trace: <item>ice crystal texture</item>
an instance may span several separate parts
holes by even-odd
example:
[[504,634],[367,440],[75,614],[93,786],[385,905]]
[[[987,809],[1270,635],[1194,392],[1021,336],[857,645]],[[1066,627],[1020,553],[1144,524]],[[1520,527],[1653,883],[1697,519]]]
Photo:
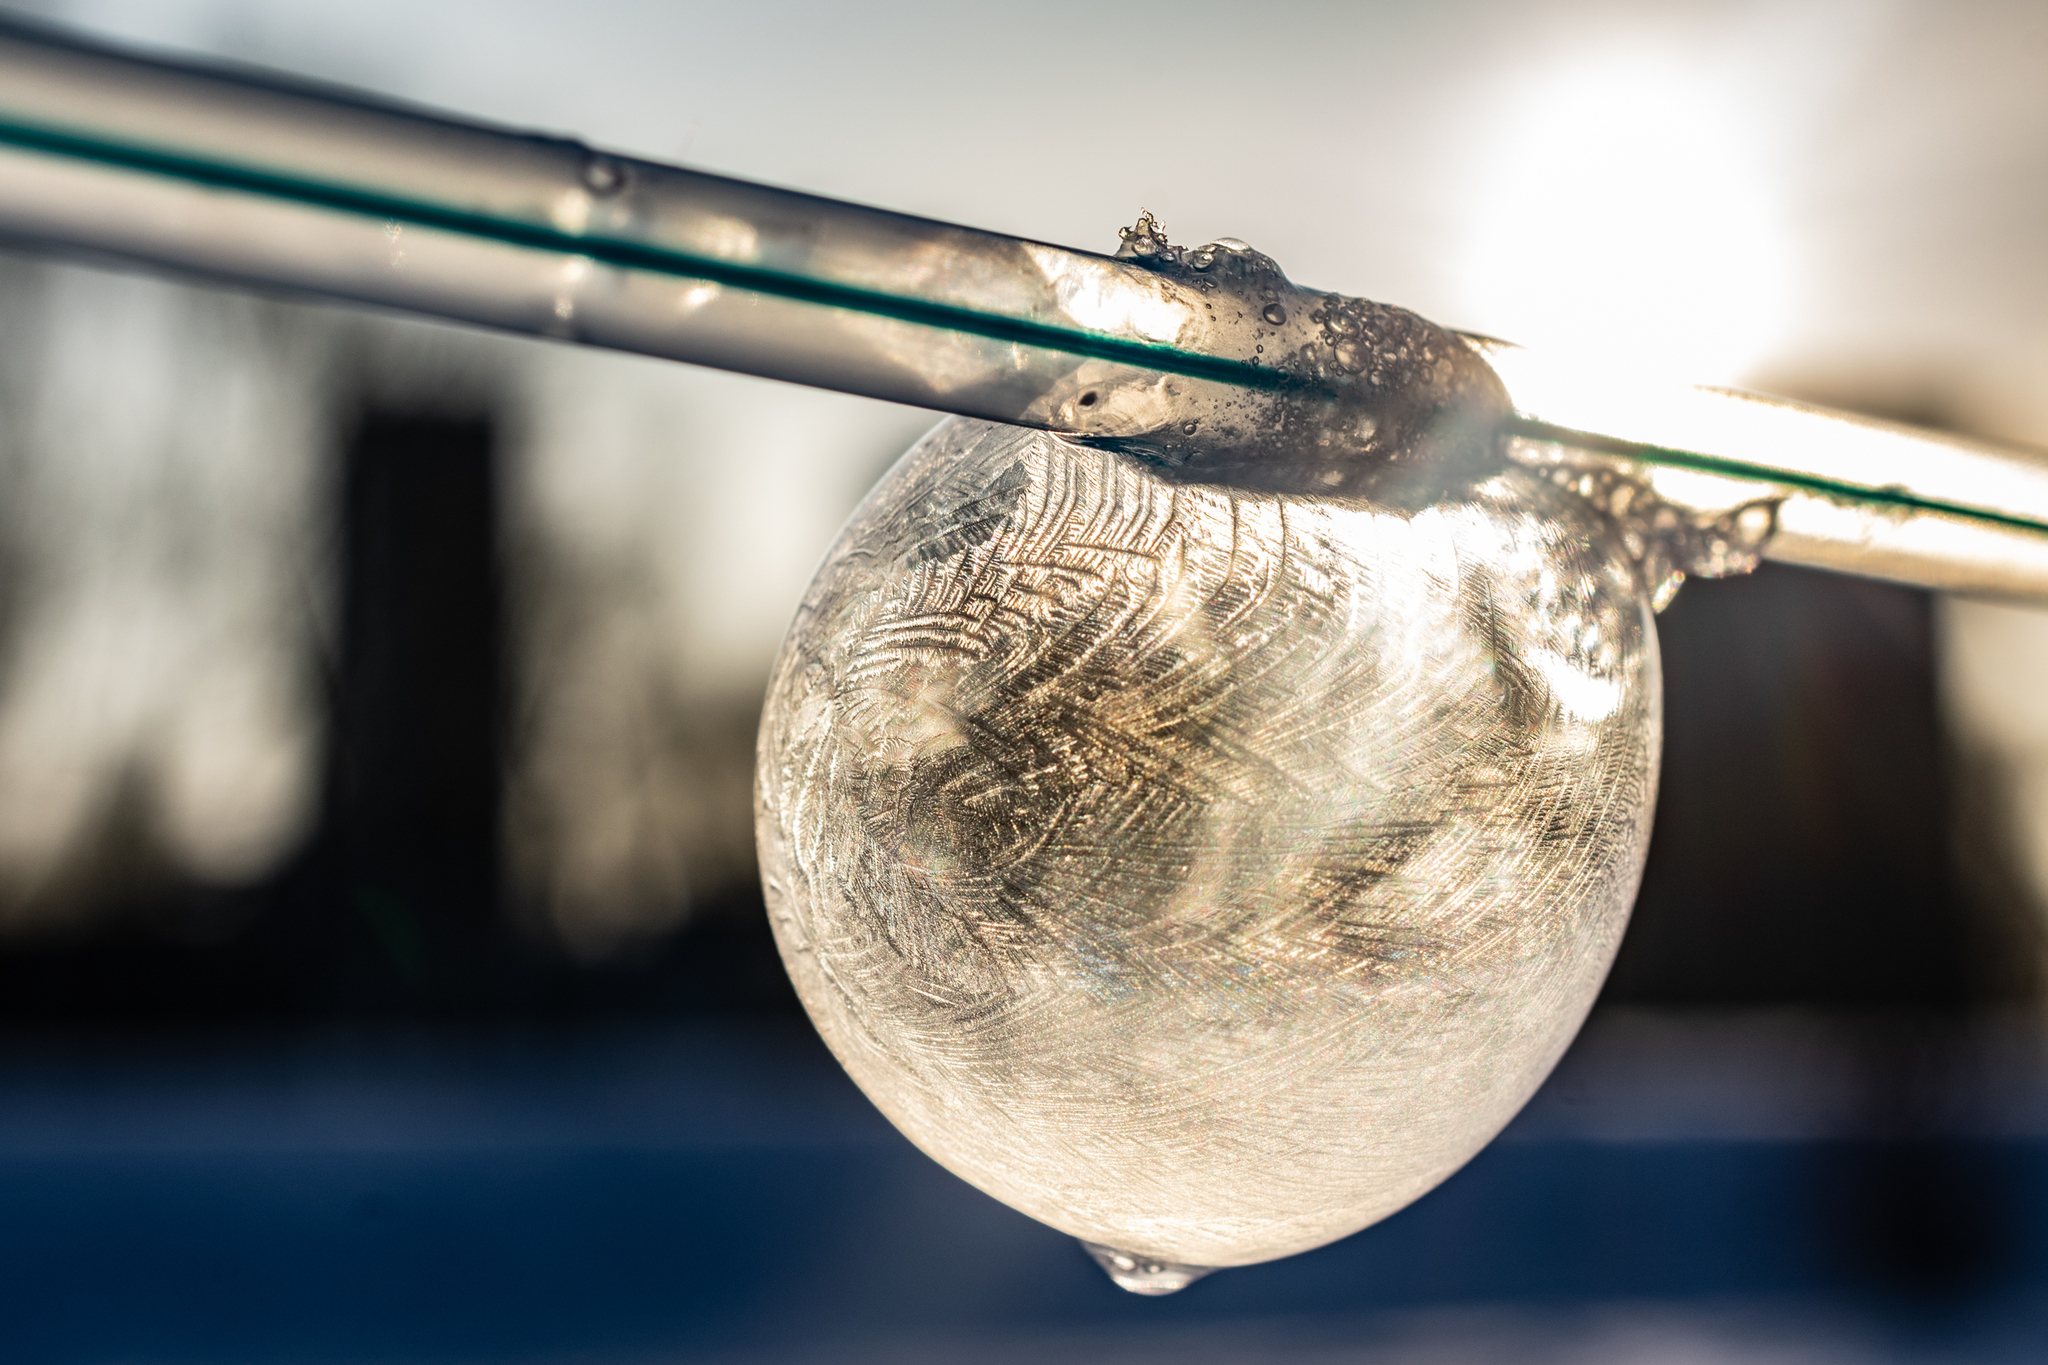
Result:
[[799,993],[827,1042],[875,1103],[926,1152],[988,1193],[1115,1256],[1190,1271],[1273,1259],[1342,1237],[1410,1203],[1474,1155],[1528,1099],[1580,1025],[1619,942],[1641,871],[1657,780],[1660,676],[1647,593],[1613,523],[1570,490],[1512,463],[1421,508],[1173,480],[1138,458],[1033,431],[950,418],[908,454],[858,509],[813,582],[775,668],[761,733],[757,827],[773,926]]

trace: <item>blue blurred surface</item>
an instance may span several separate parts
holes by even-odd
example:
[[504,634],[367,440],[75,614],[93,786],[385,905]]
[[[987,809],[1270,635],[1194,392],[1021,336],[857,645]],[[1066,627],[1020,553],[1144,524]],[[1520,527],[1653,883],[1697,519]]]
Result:
[[[2033,1360],[2048,1355],[2048,1148],[2015,1072],[1994,1109],[1907,1143],[1846,1136],[1795,1046],[1782,1046],[1772,1086],[1767,1044],[1583,1048],[1521,1122],[1441,1189],[1385,1223],[1307,1257],[1220,1274],[1169,1300],[1139,1300],[1115,1290],[1066,1238],[978,1194],[897,1138],[802,1029],[703,1025],[564,1033],[354,1034],[166,1043],[156,1049],[17,1041],[0,1054],[0,1358],[11,1362],[480,1361],[929,1358],[1304,1359],[1678,1359]],[[1947,1262],[1874,1259],[1858,1231],[1901,1200]]]

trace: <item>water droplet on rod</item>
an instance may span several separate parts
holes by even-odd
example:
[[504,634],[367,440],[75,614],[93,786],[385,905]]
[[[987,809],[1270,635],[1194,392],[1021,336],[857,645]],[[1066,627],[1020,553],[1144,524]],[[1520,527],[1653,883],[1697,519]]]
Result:
[[608,156],[594,155],[586,162],[583,169],[584,184],[595,195],[602,197],[613,195],[625,187],[627,172],[623,164]]

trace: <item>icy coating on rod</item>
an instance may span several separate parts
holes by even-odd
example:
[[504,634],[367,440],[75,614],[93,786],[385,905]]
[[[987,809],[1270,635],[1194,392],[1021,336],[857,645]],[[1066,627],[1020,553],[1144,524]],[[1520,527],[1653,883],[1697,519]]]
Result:
[[1365,316],[1422,362],[1387,357],[1385,401],[1345,409],[1377,425],[1340,460],[1307,424],[1273,447],[1281,478],[1234,455],[1081,444],[1041,431],[949,418],[906,455],[855,513],[809,589],[774,670],[761,731],[756,814],[768,903],[785,962],[820,1032],[865,1091],[917,1145],[978,1187],[1083,1241],[1121,1285],[1170,1293],[1208,1269],[1282,1257],[1342,1237],[1404,1206],[1470,1159],[1529,1098],[1577,1030],[1613,957],[1640,877],[1656,787],[1660,685],[1649,588],[1623,531],[1592,499],[1502,455],[1499,435],[1471,417],[1485,368],[1456,337],[1395,309]]

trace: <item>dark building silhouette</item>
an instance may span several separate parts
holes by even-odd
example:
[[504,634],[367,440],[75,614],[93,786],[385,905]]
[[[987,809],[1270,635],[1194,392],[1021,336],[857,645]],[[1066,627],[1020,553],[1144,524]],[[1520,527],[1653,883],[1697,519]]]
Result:
[[342,605],[339,655],[334,671],[325,801],[320,831],[292,886],[293,936],[330,968],[327,986],[337,1003],[422,1002],[447,1007],[486,1003],[507,988],[508,936],[499,904],[498,854],[504,689],[503,608],[497,552],[498,509],[492,427],[487,420],[372,413],[363,416],[344,454]]

